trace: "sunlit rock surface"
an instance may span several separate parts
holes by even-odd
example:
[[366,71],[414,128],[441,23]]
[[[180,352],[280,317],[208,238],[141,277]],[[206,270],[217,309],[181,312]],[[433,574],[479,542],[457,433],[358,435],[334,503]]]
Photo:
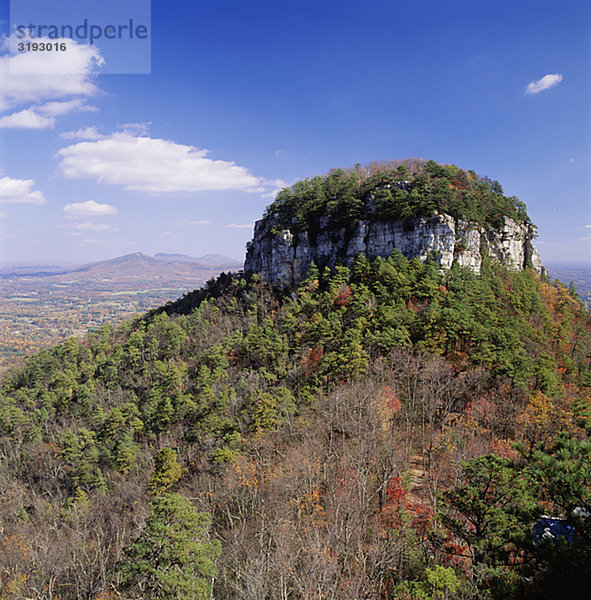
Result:
[[495,229],[486,229],[469,222],[455,219],[447,214],[437,214],[431,217],[418,217],[410,222],[390,221],[359,221],[346,228],[329,228],[326,216],[320,218],[314,233],[308,232],[292,233],[288,228],[277,232],[278,216],[273,216],[256,222],[253,240],[248,250],[244,268],[245,272],[262,274],[265,280],[279,287],[286,288],[295,286],[305,278],[311,263],[332,268],[338,263],[350,266],[358,255],[363,253],[370,259],[389,256],[396,248],[409,259],[417,257],[424,261],[429,255],[435,257],[445,269],[456,263],[479,273],[483,254],[487,254],[510,268],[522,269],[529,264],[540,274],[543,268],[540,256],[533,244],[534,228],[526,224],[519,224],[507,217],[503,217],[502,227]]

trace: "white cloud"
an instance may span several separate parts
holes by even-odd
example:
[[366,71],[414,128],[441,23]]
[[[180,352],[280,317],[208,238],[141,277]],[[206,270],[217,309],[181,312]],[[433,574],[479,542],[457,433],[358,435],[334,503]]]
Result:
[[88,111],[93,112],[98,110],[94,107],[86,105],[82,99],[78,98],[67,101],[55,101],[46,103],[40,106],[37,110],[43,114],[49,116],[59,116],[73,112]]
[[529,83],[526,89],[526,93],[531,94],[536,94],[542,91],[550,88],[560,83],[563,79],[562,74],[556,73],[554,74],[547,74],[538,80]]
[[[9,53],[0,56],[0,110],[6,110],[24,103],[45,101],[73,96],[91,96],[97,93],[98,89],[92,81],[97,68],[104,62],[96,46],[79,44],[72,40],[67,40],[68,48],[66,52],[52,52],[19,53],[11,57]],[[45,38],[40,38],[36,41],[56,42]]]
[[105,136],[99,133],[96,126],[90,126],[74,131],[61,133],[60,136],[63,139],[91,140],[96,140],[103,139]]
[[261,195],[263,198],[267,198],[274,199],[281,190],[286,187],[285,183],[281,182],[281,185],[278,185],[274,187],[270,190]]
[[101,204],[93,200],[79,203],[71,203],[65,206],[63,210],[69,217],[78,218],[97,216],[102,216],[115,214],[119,211],[115,207],[105,203]]
[[121,131],[132,134],[141,135],[147,136],[149,132],[149,126],[153,123],[150,121],[145,123],[144,122],[132,123],[121,124],[117,126]]
[[61,160],[59,167],[62,176],[69,179],[94,178],[100,183],[123,186],[126,190],[160,193],[176,193],[221,190],[238,190],[255,193],[263,193],[282,185],[282,181],[272,181],[253,175],[245,168],[228,161],[205,158],[209,151],[167,140],[145,136],[136,136],[124,131],[113,134],[105,139],[92,142],[82,142],[60,149],[57,154]]
[[7,177],[2,177],[0,180],[0,203],[20,203],[41,205],[47,202],[41,191],[33,191],[32,189],[35,184],[34,180],[30,179],[14,179]]
[[71,112],[90,111],[96,110],[95,108],[84,104],[84,101],[80,99],[73,99],[69,101],[56,101],[37,106],[32,107],[0,118],[0,128],[13,128],[36,129],[53,128],[57,117]]
[[3,212],[0,212],[0,219],[3,219],[7,217],[7,213]]
[[240,229],[251,229],[255,226],[254,225],[253,223],[245,224],[240,224],[233,223],[226,225],[227,228]]
[[184,220],[179,220],[175,221],[176,226],[177,225],[211,225],[212,223],[211,221],[207,220],[200,220],[186,219],[182,219]]
[[55,124],[55,118],[51,117],[46,117],[41,115],[33,109],[26,109],[0,118],[0,128],[38,129],[52,128]]
[[96,46],[80,44],[72,40],[51,40],[47,38],[38,38],[36,42],[56,43],[62,41],[67,42],[67,52],[17,52],[11,55],[10,50],[10,38],[3,38],[2,47],[5,53],[0,56],[0,112],[15,111],[0,117],[0,127],[33,129],[52,128],[57,117],[76,111],[96,110],[84,104],[83,98],[95,95],[100,91],[93,82],[97,69],[104,62]]

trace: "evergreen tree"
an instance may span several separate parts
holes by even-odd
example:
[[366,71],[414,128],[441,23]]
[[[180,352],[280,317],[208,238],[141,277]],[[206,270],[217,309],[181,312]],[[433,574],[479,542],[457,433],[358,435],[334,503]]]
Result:
[[118,573],[120,589],[131,592],[135,598],[165,600],[204,600],[210,598],[213,578],[216,574],[215,560],[221,552],[219,540],[210,541],[207,534],[210,518],[206,513],[197,512],[189,500],[181,495],[172,493],[158,496],[151,502],[151,510],[144,529],[140,535],[126,551],[126,560],[121,566]]

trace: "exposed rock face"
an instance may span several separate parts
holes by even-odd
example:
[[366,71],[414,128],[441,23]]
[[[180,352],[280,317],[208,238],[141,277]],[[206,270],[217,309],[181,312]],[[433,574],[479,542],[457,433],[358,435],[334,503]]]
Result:
[[321,217],[315,235],[305,231],[295,235],[288,229],[276,233],[278,218],[273,216],[255,223],[254,239],[247,253],[244,268],[245,272],[262,274],[265,280],[281,288],[293,287],[304,279],[312,262],[319,267],[327,266],[331,268],[338,263],[350,266],[359,254],[364,253],[368,258],[387,257],[397,248],[408,258],[418,257],[424,261],[429,255],[437,257],[442,267],[449,268],[455,263],[479,272],[484,252],[511,268],[522,269],[530,263],[537,272],[542,272],[541,258],[532,242],[534,230],[530,225],[518,224],[506,216],[500,229],[481,229],[474,223],[455,219],[447,214],[437,214],[430,218],[418,217],[405,226],[401,221],[359,221],[346,228],[329,229],[327,217]]

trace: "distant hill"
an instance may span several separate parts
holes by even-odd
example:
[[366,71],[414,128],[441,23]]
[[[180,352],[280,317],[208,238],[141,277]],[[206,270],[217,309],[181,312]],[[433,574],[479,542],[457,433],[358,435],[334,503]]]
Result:
[[0,266],[0,278],[16,277],[21,276],[44,276],[63,272],[77,267],[77,265],[36,265],[14,265],[13,264]]
[[153,257],[160,260],[171,260],[188,262],[211,266],[222,266],[241,264],[237,259],[234,259],[221,254],[207,254],[200,257],[194,257],[182,254],[174,253],[158,253]]
[[160,254],[156,257],[151,257],[138,252],[107,260],[82,266],[74,270],[56,275],[66,281],[90,276],[114,279],[131,279],[135,281],[146,278],[167,279],[174,277],[189,277],[193,275],[199,279],[207,276],[207,272],[212,271],[211,275],[216,274],[221,270],[239,270],[242,264],[229,258],[223,261],[220,254],[217,264],[209,263],[183,255],[166,255]]
[[236,271],[242,268],[242,264],[237,260],[218,254],[209,254],[199,258],[178,254],[170,254],[158,253],[154,258],[138,252],[110,259],[75,267],[45,267],[37,266],[21,267],[0,271],[0,278],[6,279],[19,278],[43,278],[49,281],[74,282],[89,280],[115,281],[118,283],[143,281],[161,283],[171,280],[191,280],[197,283],[201,283],[223,270]]

